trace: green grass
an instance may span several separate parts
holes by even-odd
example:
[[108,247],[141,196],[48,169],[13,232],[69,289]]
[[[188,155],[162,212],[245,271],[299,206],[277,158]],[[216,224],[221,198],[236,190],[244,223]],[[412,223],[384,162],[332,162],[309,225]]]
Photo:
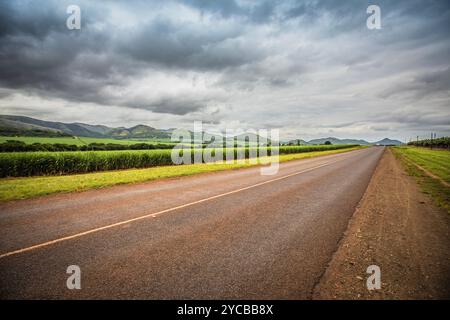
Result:
[[12,140],[21,141],[28,144],[38,143],[47,144],[64,144],[75,145],[79,146],[86,145],[92,143],[109,143],[116,144],[129,145],[139,143],[146,143],[153,144],[157,143],[168,144],[174,144],[168,139],[137,139],[135,140],[128,139],[121,140],[123,139],[98,138],[80,137],[25,137],[5,136],[0,136],[0,143],[4,143],[8,140]]
[[[450,188],[444,185],[439,179],[444,181],[450,184],[450,151],[444,150],[433,150],[424,148],[410,147],[394,147],[394,154],[400,159],[407,169],[408,174],[415,177],[424,193],[429,194],[439,206],[445,208],[450,212]],[[414,163],[418,165],[439,178],[438,179],[431,177],[415,166]]]
[[409,159],[433,174],[439,177],[448,183],[450,183],[450,151],[444,150],[433,150],[424,148],[412,147],[398,147],[394,148]]
[[[158,179],[178,177],[208,172],[242,168],[257,165],[247,161],[244,163],[220,164],[200,164],[156,167],[144,169],[134,169],[83,174],[59,176],[12,178],[0,179],[0,201],[6,201],[31,198],[56,193],[61,193],[87,190],[107,187],[120,184],[138,183]],[[344,152],[364,148],[360,146],[344,149],[303,153],[292,153],[279,156],[281,162],[314,157]],[[271,157],[259,158],[260,163],[264,163],[271,160]]]

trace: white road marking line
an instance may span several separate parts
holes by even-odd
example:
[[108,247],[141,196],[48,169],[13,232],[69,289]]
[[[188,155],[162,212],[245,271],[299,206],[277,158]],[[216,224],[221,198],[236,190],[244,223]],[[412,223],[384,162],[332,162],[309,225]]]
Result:
[[134,218],[89,230],[71,235],[28,247],[4,253],[0,255],[0,259],[10,256],[30,251],[65,241],[81,237],[90,234],[109,229],[126,224],[148,218],[155,218],[160,215],[169,212],[184,208],[215,199],[250,189],[297,175],[317,169],[343,160],[341,159],[335,161],[331,161],[318,166],[313,167],[280,177],[269,180],[245,187],[217,195],[192,202],[167,209],[157,212]]

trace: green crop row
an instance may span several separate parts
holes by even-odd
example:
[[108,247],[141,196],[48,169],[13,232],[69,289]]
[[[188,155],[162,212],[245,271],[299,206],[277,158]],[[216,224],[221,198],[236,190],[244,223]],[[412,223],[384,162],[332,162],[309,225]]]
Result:
[[[4,153],[0,154],[0,177],[13,177],[47,175],[60,175],[135,168],[144,168],[158,166],[173,165],[171,154],[172,150],[122,150],[118,151],[85,151],[51,152],[22,152]],[[322,145],[318,146],[285,146],[279,147],[279,154],[285,154],[332,150],[353,147],[353,145]],[[265,155],[263,151],[267,151],[266,154],[271,156],[272,150],[270,147],[265,150],[254,148],[237,148],[233,149],[234,157],[239,153],[247,157],[256,155]],[[202,152],[207,152],[214,156],[218,149],[186,149],[180,152],[180,157],[186,151],[189,155],[184,154],[187,158],[196,159],[202,158]],[[225,159],[226,150],[222,153]]]

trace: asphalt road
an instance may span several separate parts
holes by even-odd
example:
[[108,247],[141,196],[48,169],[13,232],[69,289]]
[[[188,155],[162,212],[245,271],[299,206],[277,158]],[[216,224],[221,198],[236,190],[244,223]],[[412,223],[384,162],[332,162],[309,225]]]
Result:
[[[0,298],[136,298],[161,299],[309,299],[347,227],[348,222],[366,188],[384,148],[375,147],[366,149],[281,164],[276,176],[261,176],[258,168],[250,168],[84,192],[44,197],[32,200],[16,201],[0,205]],[[66,285],[68,265],[78,265],[81,270],[81,290],[69,290]]]

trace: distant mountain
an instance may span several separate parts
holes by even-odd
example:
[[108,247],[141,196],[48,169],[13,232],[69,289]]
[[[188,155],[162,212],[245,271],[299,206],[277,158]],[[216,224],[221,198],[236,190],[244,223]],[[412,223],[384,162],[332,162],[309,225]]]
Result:
[[25,122],[15,121],[14,119],[4,118],[0,117],[0,135],[9,136],[32,136],[53,137],[70,136],[70,135],[60,130],[43,126],[37,123],[29,122]]
[[379,141],[371,143],[374,145],[382,145],[386,146],[393,145],[402,145],[403,143],[401,141],[389,139],[390,138],[385,138]]
[[309,141],[309,144],[323,144],[327,141],[329,141],[333,144],[349,144],[370,145],[399,145],[403,144],[401,141],[389,139],[390,138],[385,138],[382,140],[374,142],[369,142],[365,140],[355,139],[340,139],[333,137],[327,137],[329,138],[324,138],[316,139]]
[[292,139],[294,140],[284,141],[280,142],[283,144],[290,145],[310,145],[310,143],[302,139]]
[[[170,139],[174,128],[168,129],[158,129],[145,125],[137,125],[131,128],[121,127],[116,128],[100,125],[93,125],[81,123],[66,123],[40,120],[29,117],[8,115],[0,115],[0,135],[13,136],[73,136],[103,138],[128,139]],[[370,143],[365,140],[351,139],[340,139],[333,137],[329,137],[307,141],[300,139],[293,139],[281,144],[304,145],[313,145],[324,144],[327,140],[333,144],[385,145],[399,145],[403,142],[386,138],[376,142]],[[247,140],[249,135],[251,141],[260,140],[257,135],[252,133],[247,135],[243,134],[234,137],[239,141],[243,141]],[[227,140],[232,139],[227,136]]]
[[92,132],[94,132],[98,134],[104,135],[111,131],[111,128],[101,125],[92,125],[81,123],[74,123],[74,125],[80,126],[80,127]]
[[255,144],[258,142],[264,144],[264,143],[268,143],[270,142],[270,138],[265,138],[254,133],[243,133],[245,134],[240,134],[233,137],[227,137],[227,140],[235,140],[239,142],[240,143],[251,142]]
[[14,120],[16,119],[11,119],[8,117],[1,116],[3,117],[0,117],[0,128],[4,128],[10,130],[16,131],[25,130],[25,131],[30,130],[36,130],[47,131],[58,132],[60,131],[52,128],[49,128],[35,123],[19,122]]
[[163,139],[170,138],[170,130],[160,130],[144,125],[139,125],[129,128],[122,127],[118,128],[112,128],[107,126],[97,125],[92,125],[81,123],[68,123],[45,121],[23,116],[0,115],[0,135],[38,135],[42,136],[46,133],[50,136],[61,135],[80,136],[85,137],[104,138],[131,139],[129,138],[142,139],[154,138]]
[[72,124],[57,122],[45,121],[23,116],[0,115],[0,134],[13,128],[20,134],[30,130],[30,129],[50,132],[54,133],[57,132],[61,134],[76,136],[95,137],[102,137],[101,127],[105,132],[107,127],[97,126],[93,126],[85,124],[73,123]]
[[333,145],[340,144],[353,144],[366,145],[370,145],[369,141],[354,139],[340,139],[333,137],[329,137],[327,138],[323,138],[311,140],[307,143],[314,145],[318,145],[323,144],[327,141],[331,142]]
[[170,138],[170,134],[166,131],[156,129],[152,127],[144,125],[139,125],[129,128],[117,128],[113,129],[106,133],[109,137],[114,138],[135,138],[139,139],[158,138],[163,139]]
[[[129,128],[123,127],[116,127],[116,128],[100,125],[93,125],[82,123],[68,123],[45,121],[23,116],[0,115],[0,135],[15,136],[24,136],[28,135],[33,136],[75,136],[101,138],[128,139],[170,139],[171,135],[175,128],[165,129],[158,129],[145,125],[137,125]],[[251,141],[261,140],[257,135],[253,134],[243,135],[236,136],[236,141],[244,141],[250,137]]]

